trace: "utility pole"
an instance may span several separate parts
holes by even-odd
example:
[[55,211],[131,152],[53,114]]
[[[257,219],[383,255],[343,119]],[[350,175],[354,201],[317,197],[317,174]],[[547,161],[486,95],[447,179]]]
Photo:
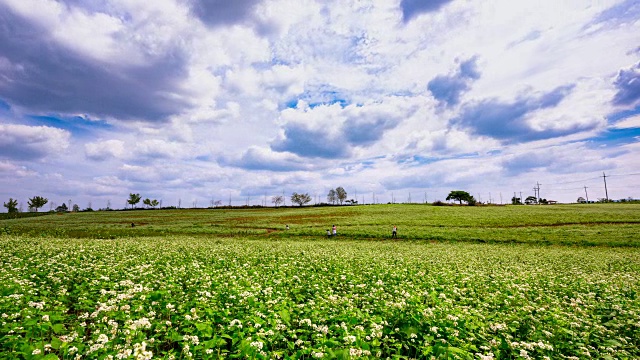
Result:
[[409,203],[411,203],[411,194],[409,191],[408,202]]
[[539,182],[535,183],[537,184],[537,201],[539,205],[540,203],[540,186]]
[[606,177],[607,177],[605,173],[603,171],[603,177],[605,189],[605,193],[607,202],[609,201],[606,182]]
[[587,188],[588,187],[584,186],[586,199],[586,202],[589,203],[588,197]]
[[521,191],[519,192],[520,196],[520,203],[524,203],[522,197],[522,192]]

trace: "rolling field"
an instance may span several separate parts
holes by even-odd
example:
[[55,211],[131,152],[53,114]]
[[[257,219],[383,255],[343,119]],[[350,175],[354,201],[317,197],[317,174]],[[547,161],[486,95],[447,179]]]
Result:
[[[0,358],[96,359],[149,358],[184,359],[251,358],[259,359],[340,358],[579,359],[588,358],[627,359],[640,358],[640,205],[600,204],[567,206],[444,207],[409,205],[264,209],[128,211],[65,214],[0,221]],[[328,239],[325,232],[333,223],[338,226],[338,237]],[[393,224],[398,225],[400,240],[389,240]]]

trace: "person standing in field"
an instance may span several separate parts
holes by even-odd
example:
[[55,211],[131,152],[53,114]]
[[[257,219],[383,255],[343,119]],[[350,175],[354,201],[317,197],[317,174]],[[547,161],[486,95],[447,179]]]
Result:
[[331,230],[329,229],[327,229],[327,237],[329,237],[329,239],[332,235],[331,234]]
[[333,236],[337,236],[337,228],[335,224],[332,226],[332,230]]
[[397,227],[394,225],[392,229],[392,238],[397,238]]

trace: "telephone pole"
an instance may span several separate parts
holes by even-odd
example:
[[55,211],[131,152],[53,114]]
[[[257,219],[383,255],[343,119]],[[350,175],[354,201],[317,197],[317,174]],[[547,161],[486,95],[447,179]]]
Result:
[[603,171],[603,175],[602,178],[603,176],[605,191],[606,199],[607,203],[609,201],[607,189],[606,178],[607,177],[605,173]]
[[586,199],[586,202],[589,203],[588,197],[587,188],[588,187],[584,186]]

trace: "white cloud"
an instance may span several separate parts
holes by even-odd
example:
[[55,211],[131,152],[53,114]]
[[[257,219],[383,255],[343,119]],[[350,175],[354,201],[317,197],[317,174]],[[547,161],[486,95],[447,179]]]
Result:
[[55,156],[65,151],[69,145],[69,140],[71,135],[67,130],[44,126],[32,126],[12,124],[0,125],[0,157],[21,160],[31,160],[43,158],[49,156]]
[[[613,1],[589,4],[547,1],[531,3],[454,1],[404,22],[398,1],[328,1],[300,0],[246,1],[244,10],[233,4],[216,13],[214,5],[206,3],[208,14],[199,14],[193,1],[169,0],[112,0],[91,2],[42,0],[0,0],[0,7],[27,42],[8,41],[15,36],[0,31],[0,92],[0,116],[7,114],[16,125],[0,125],[0,157],[0,167],[49,180],[53,189],[57,180],[46,175],[61,172],[69,184],[93,183],[96,191],[77,185],[78,190],[98,197],[115,196],[120,188],[135,188],[167,198],[201,196],[217,192],[237,197],[269,191],[291,190],[317,192],[343,184],[388,198],[391,189],[397,192],[424,187],[446,191],[446,186],[461,185],[496,191],[491,184],[501,172],[517,187],[528,183],[533,175],[562,181],[564,176],[614,169],[624,172],[632,166],[633,139],[607,144],[599,137],[617,112],[630,109],[612,106],[617,70],[637,64],[637,38],[640,22],[626,18],[616,22],[615,16],[600,25],[592,22],[601,12],[623,2]],[[433,78],[455,74],[461,63],[475,56],[480,77],[469,81],[456,106],[441,107],[426,86]],[[487,121],[484,125],[456,120],[464,109],[483,103],[489,104],[472,110],[502,111],[503,123]],[[80,114],[103,120],[111,127],[73,127],[73,116]],[[516,171],[511,160],[531,157],[545,159],[529,173]],[[69,131],[41,125],[31,114],[65,118]],[[568,89],[553,106],[541,106],[542,98],[562,86]],[[633,115],[608,126],[619,130],[639,127],[638,117]],[[56,153],[56,164],[38,161]],[[87,160],[81,172],[75,169],[79,161]],[[499,133],[506,126],[515,127],[515,131]],[[78,152],[65,151],[71,147],[85,150]]]
[[617,122],[612,126],[610,127],[617,129],[638,128],[640,128],[640,115],[636,116],[633,116]]
[[125,153],[125,145],[124,141],[118,140],[107,140],[105,141],[85,144],[85,154],[87,158],[92,160],[101,161],[106,160],[110,158],[121,158]]

